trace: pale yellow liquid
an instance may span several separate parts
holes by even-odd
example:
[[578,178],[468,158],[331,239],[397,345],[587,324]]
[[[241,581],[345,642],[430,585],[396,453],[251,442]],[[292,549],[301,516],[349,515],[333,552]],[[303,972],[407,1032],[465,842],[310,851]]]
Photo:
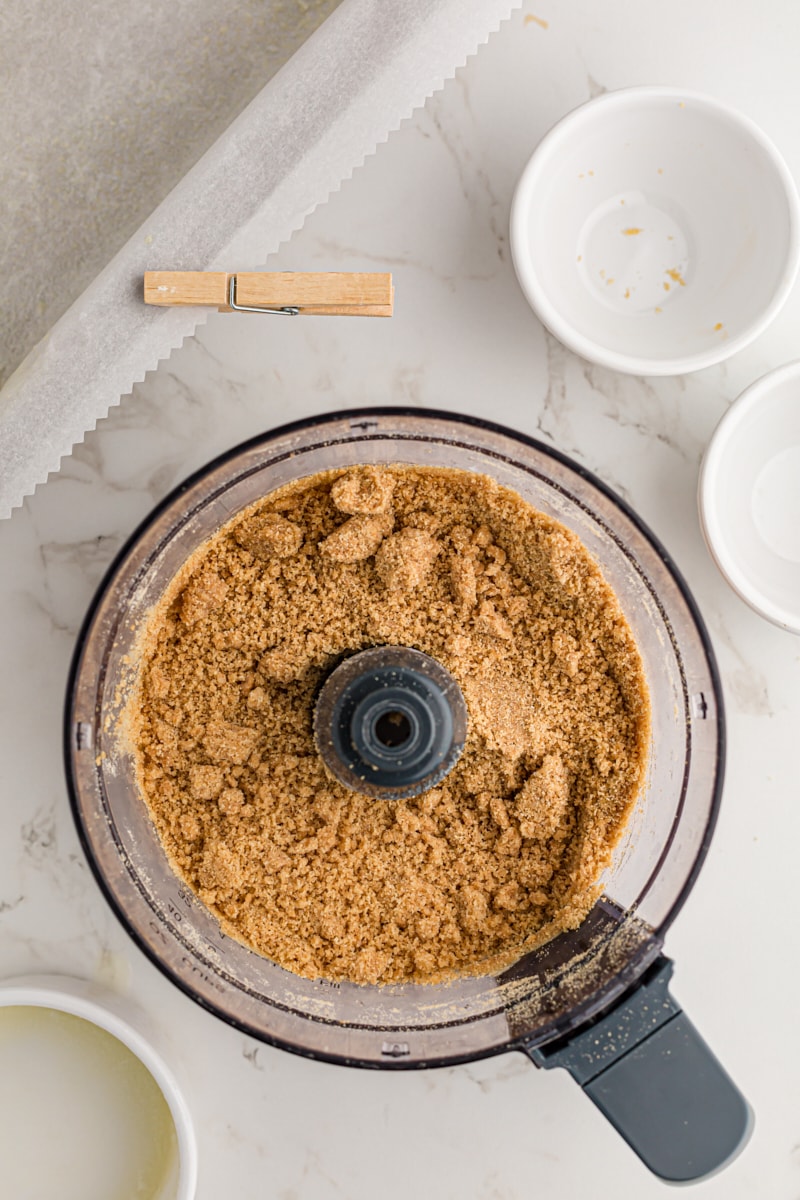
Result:
[[25,1006],[0,1007],[0,1196],[5,1200],[167,1200],[175,1194],[178,1156],[176,1131],[169,1107],[151,1074],[132,1052],[112,1035],[83,1019],[51,1009]]

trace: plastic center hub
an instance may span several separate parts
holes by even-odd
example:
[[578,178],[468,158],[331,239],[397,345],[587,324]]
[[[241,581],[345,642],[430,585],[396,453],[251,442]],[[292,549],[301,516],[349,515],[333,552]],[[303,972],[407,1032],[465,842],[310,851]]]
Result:
[[384,646],[362,651],[345,660],[330,674],[320,693],[314,713],[314,733],[316,745],[329,771],[348,788],[377,798],[398,799],[417,795],[436,785],[456,763],[463,750],[467,726],[466,706],[458,683],[442,665],[426,654],[408,647]]

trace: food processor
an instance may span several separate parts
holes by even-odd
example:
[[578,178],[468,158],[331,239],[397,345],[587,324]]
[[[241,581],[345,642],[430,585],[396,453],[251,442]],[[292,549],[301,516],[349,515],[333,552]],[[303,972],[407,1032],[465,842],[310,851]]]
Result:
[[[160,504],[123,548],[98,591],[80,635],[69,681],[65,725],[66,766],[74,814],[85,851],[106,897],[137,944],[172,981],[202,1006],[252,1037],[300,1054],[346,1065],[395,1070],[456,1064],[511,1050],[525,1053],[539,1068],[565,1067],[651,1170],[668,1181],[699,1180],[729,1162],[745,1142],[751,1126],[750,1108],[668,991],[673,964],[663,954],[664,935],[694,883],[708,847],[719,805],[723,774],[724,730],[721,690],[709,640],[692,598],[665,551],[628,506],[591,474],[550,447],[488,422],[432,411],[379,408],[345,412],[286,425],[235,448],[188,479]],[[638,646],[650,695],[652,726],[646,777],[611,865],[601,877],[602,895],[579,928],[559,935],[498,973],[443,982],[369,986],[296,976],[223,933],[216,919],[170,866],[137,783],[134,760],[119,717],[136,683],[136,642],[151,612],[190,555],[237,514],[282,485],[325,471],[362,464],[399,464],[457,469],[489,476],[577,534],[615,592]],[[457,755],[464,729],[450,729],[450,756]]]

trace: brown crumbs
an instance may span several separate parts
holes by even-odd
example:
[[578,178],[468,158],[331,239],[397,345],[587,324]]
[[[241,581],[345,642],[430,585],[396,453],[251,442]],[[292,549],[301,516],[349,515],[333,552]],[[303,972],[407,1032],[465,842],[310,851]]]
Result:
[[[580,925],[599,893],[598,878],[627,819],[643,775],[649,731],[649,707],[638,652],[615,596],[574,534],[487,477],[458,471],[395,466],[357,468],[310,477],[273,493],[225,526],[187,561],[147,625],[137,692],[128,708],[142,790],[171,863],[232,935],[298,975],[368,983],[430,979],[497,969],[558,930]],[[329,776],[313,746],[312,711],[321,682],[344,655],[379,644],[411,645],[441,661],[462,687],[470,718],[465,750],[455,767],[433,790],[410,800],[381,801],[350,791]]]

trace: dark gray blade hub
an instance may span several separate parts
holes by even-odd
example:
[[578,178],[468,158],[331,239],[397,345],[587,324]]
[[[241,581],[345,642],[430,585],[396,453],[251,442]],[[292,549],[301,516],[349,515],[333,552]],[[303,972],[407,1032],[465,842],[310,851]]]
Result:
[[437,784],[453,767],[463,751],[467,727],[467,710],[461,690],[449,672],[430,656],[408,647],[384,646],[362,651],[345,660],[331,673],[320,692],[314,714],[315,743],[329,771],[348,788],[376,798],[397,799],[418,795]]

